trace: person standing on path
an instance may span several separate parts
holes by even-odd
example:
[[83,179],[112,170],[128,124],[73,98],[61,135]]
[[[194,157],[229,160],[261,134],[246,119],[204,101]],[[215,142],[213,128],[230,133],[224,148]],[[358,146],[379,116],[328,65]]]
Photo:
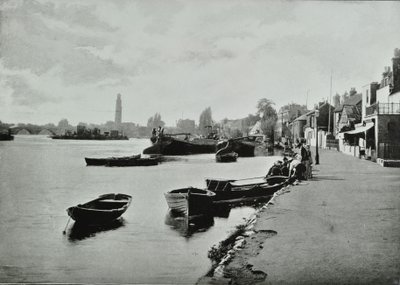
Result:
[[308,179],[312,178],[312,166],[313,162],[312,155],[309,144],[306,145],[306,150],[308,158],[308,160],[306,162],[306,176]]
[[310,159],[308,150],[305,148],[303,142],[300,147],[301,162],[304,166],[305,168],[305,172],[304,179],[307,180],[309,176],[310,168],[309,170],[310,166],[309,159]]

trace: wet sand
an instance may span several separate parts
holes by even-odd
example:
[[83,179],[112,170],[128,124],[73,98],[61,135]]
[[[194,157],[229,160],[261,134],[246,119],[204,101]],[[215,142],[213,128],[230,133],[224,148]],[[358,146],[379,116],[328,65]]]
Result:
[[231,261],[218,276],[200,278],[199,284],[252,284],[260,282],[260,284],[400,284],[400,168],[384,168],[373,162],[362,160],[331,150],[320,150],[320,165],[315,167],[313,179],[282,190],[269,205],[258,213],[253,234],[246,238],[244,248],[237,251]]

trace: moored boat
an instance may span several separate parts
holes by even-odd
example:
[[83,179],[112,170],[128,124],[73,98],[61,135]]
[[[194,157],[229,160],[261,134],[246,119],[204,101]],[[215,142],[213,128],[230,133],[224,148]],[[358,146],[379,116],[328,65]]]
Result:
[[153,145],[143,150],[143,154],[151,154],[174,155],[188,155],[193,154],[212,153],[216,153],[216,148],[217,140],[210,138],[192,138],[189,133],[180,133],[178,134],[163,134],[158,136]]
[[137,155],[128,156],[120,157],[116,157],[98,158],[89,158],[85,157],[86,164],[92,166],[97,166],[108,165],[106,164],[110,161],[120,160],[139,159],[141,158],[141,154],[137,154]]
[[235,152],[228,152],[230,153],[221,154],[217,154],[216,157],[216,162],[236,162],[238,157],[238,154]]
[[0,134],[0,141],[9,141],[14,140],[14,136],[13,135],[5,134]]
[[[216,154],[216,162],[236,162],[237,160],[238,154],[235,152],[230,150],[230,141],[228,140],[226,141],[222,141],[217,144],[217,148],[219,149]],[[222,149],[221,147],[222,145]]]
[[224,143],[219,143],[217,146],[218,151],[226,147],[226,150],[229,151],[235,152],[237,153],[239,157],[251,157],[255,156],[255,149],[258,147],[265,147],[264,138],[264,136],[260,135],[251,135],[247,136],[230,139],[224,141],[222,141],[227,143],[228,144],[227,148]]
[[125,194],[117,194],[111,193],[102,195],[95,199],[83,204],[78,204],[77,206],[69,207],[67,210],[68,215],[77,222],[87,224],[103,224],[108,223],[115,220],[121,216],[125,212],[129,206],[132,200],[132,196]]
[[173,190],[165,193],[166,200],[169,207],[173,213],[182,214],[186,216],[190,219],[200,216],[207,215],[212,215],[211,207],[214,199],[216,195],[214,192],[208,190],[190,187]]
[[7,131],[0,129],[0,141],[9,141],[14,140],[14,136],[11,133],[11,129],[8,129]]
[[111,167],[120,167],[139,166],[151,166],[158,165],[159,161],[159,158],[154,158],[148,157],[150,158],[135,158],[127,159],[111,160],[107,161],[107,162],[106,166]]
[[264,197],[271,196],[277,191],[279,190],[290,182],[289,178],[285,176],[274,176],[266,178],[262,177],[236,180],[222,179],[206,179],[207,189],[216,193],[214,201],[216,203],[226,203],[243,202],[247,200],[251,200]]

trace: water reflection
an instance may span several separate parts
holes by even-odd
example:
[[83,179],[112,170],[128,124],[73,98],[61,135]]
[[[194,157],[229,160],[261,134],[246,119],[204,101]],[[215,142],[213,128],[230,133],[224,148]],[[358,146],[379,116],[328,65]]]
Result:
[[179,232],[181,236],[183,236],[187,238],[191,237],[194,233],[199,232],[203,232],[207,230],[214,225],[214,217],[207,215],[194,218],[189,221],[187,219],[185,216],[175,214],[169,210],[165,217],[165,224],[170,226],[170,228]]
[[228,218],[230,213],[231,209],[241,207],[245,207],[247,206],[252,207],[255,209],[261,208],[266,203],[273,197],[271,196],[262,196],[264,197],[260,197],[244,198],[243,200],[234,202],[228,202],[226,203],[221,201],[217,203],[214,204],[212,210],[214,216],[217,217]]
[[117,229],[121,227],[125,226],[125,219],[121,218],[104,225],[89,225],[75,222],[70,229],[68,233],[68,240],[72,242],[78,241],[96,236],[99,233]]
[[170,226],[170,228],[179,232],[181,236],[183,236],[187,238],[191,237],[194,233],[200,232],[204,232],[214,225],[214,217],[223,218],[229,218],[230,213],[233,208],[246,207],[251,207],[255,209],[259,209],[260,208],[271,199],[271,196],[267,196],[265,197],[261,197],[255,198],[249,201],[244,201],[237,203],[222,203],[214,204],[210,210],[210,215],[206,215],[194,218],[192,218],[189,222],[186,216],[177,214],[173,212],[168,211],[165,217],[165,224]]

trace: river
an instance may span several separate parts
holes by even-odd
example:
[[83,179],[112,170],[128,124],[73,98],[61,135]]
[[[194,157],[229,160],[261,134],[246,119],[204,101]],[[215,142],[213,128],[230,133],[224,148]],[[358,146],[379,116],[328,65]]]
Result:
[[[193,284],[210,269],[211,262],[206,255],[209,249],[234,231],[236,225],[240,224],[256,210],[251,207],[241,207],[232,209],[224,214],[207,221],[200,229],[188,231],[183,220],[171,216],[163,194],[170,190],[187,186],[205,187],[205,177],[239,178],[263,176],[276,157],[239,158],[236,163],[216,163],[213,154],[207,154],[177,157],[156,166],[111,168],[107,167],[87,167],[83,157],[123,156],[140,153],[151,143],[145,139],[131,139],[127,141],[87,141],[53,140],[45,136],[18,136],[13,141],[0,143],[0,282],[67,283],[144,283],[151,284],[170,283]],[[115,192],[133,195],[132,204],[120,220],[107,227],[88,230],[76,227],[72,220],[64,236],[63,231],[68,219],[66,208],[91,200],[102,194]]]

